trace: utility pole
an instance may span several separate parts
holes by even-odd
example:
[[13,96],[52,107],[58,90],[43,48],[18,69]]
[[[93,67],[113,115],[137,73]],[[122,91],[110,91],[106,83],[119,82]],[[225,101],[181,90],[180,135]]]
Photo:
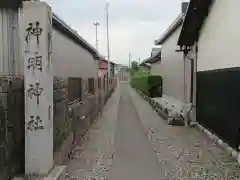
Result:
[[99,22],[95,22],[94,25],[96,28],[96,50],[99,51],[98,42],[98,26],[100,25]]
[[130,52],[129,53],[129,78],[131,75],[132,69],[131,60],[132,56]]
[[107,1],[106,6],[106,19],[107,33],[107,46],[108,60],[108,78],[110,79],[111,74],[110,73],[110,50],[109,35],[109,11],[108,13],[109,9],[109,4]]
[[131,67],[131,53],[129,51],[129,70]]

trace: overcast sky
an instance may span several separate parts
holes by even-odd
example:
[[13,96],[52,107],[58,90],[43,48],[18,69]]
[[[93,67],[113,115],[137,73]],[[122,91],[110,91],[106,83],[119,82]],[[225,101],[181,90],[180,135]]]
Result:
[[[107,0],[110,4],[109,9],[109,23],[111,60],[117,63],[128,64],[128,53],[131,52],[133,61],[139,58],[142,60],[146,58],[150,55],[151,49],[154,45],[154,40],[161,36],[161,35],[181,12],[181,2],[184,0]],[[105,12],[106,0],[44,0],[50,5],[55,13],[69,25],[73,28],[78,31],[78,33],[92,45],[95,47],[95,26],[92,24],[96,21],[100,22],[99,33],[99,47],[101,55],[107,55],[106,40],[106,23]]]

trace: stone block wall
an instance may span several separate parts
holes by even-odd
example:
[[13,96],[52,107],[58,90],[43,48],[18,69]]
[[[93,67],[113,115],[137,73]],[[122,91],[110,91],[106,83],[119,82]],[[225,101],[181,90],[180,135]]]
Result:
[[71,123],[69,122],[68,115],[68,106],[67,87],[67,79],[63,79],[59,77],[54,77],[53,87],[54,89],[53,93],[54,101],[54,111],[53,109],[54,117],[53,115],[54,121],[53,119],[54,127],[54,131],[53,129],[54,135],[54,152],[58,151],[59,148],[64,140],[67,138],[71,131]]
[[25,146],[24,141],[25,137],[24,116],[24,84],[23,77],[1,76],[0,79],[0,180],[5,180],[9,178],[13,177],[18,173],[24,172]]

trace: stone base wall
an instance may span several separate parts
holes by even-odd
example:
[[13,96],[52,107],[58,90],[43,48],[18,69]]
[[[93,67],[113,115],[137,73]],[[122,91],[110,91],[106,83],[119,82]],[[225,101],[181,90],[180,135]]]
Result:
[[71,148],[72,140],[72,119],[68,117],[68,95],[67,97],[68,89],[68,80],[60,77],[54,77],[53,88],[54,88],[53,92],[54,102],[54,109],[53,113],[54,113],[53,119],[54,118],[53,122],[54,126],[53,132],[54,138],[54,161],[56,164],[60,164],[65,161],[65,158],[69,152]]
[[[71,152],[73,146],[78,137],[84,135],[98,115],[109,97],[110,97],[116,86],[116,81],[112,81],[112,84],[108,84],[108,89],[101,86],[102,88],[96,90],[95,94],[84,97],[81,101],[76,100],[73,104],[69,104],[68,99],[68,80],[56,77],[54,79],[54,89],[53,93],[54,99],[54,127],[53,131],[54,141],[54,158],[55,164],[63,164],[68,160],[68,156]],[[24,90],[24,81],[22,77],[3,76],[5,77],[0,77],[0,180],[5,180],[15,176],[18,174],[24,173],[25,161],[25,127]]]
[[66,80],[56,81],[55,79],[54,86],[55,87],[54,94],[54,148],[54,160],[56,164],[64,164],[67,160],[68,156],[71,152],[72,149],[76,143],[81,143],[76,141],[82,139],[78,137],[83,136],[97,117],[106,102],[113,92],[116,86],[117,82],[116,80],[113,80],[111,84],[109,84],[107,88],[102,85],[100,89],[96,88],[95,94],[88,94],[84,88],[82,89],[83,95],[82,100],[78,99],[69,103],[67,98],[64,94],[68,93]]

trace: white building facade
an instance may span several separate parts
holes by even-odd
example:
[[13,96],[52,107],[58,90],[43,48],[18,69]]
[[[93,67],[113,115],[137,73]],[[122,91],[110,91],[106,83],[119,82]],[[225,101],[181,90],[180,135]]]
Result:
[[181,25],[183,21],[183,15],[180,15],[163,35],[160,39],[156,41],[156,45],[161,45],[161,61],[158,61],[151,65],[151,73],[155,75],[161,75],[163,79],[163,92],[165,95],[173,97],[183,102],[184,102],[184,66],[182,53],[175,51],[178,49],[177,42],[180,33],[181,27]]
[[187,82],[190,92],[187,93],[192,95],[191,101],[193,102],[195,113],[195,117],[197,121],[215,133],[234,148],[236,148],[239,144],[239,132],[240,124],[238,118],[238,110],[240,97],[239,93],[240,89],[239,83],[240,75],[240,55],[238,51],[238,43],[240,40],[240,22],[237,20],[240,15],[239,6],[240,8],[240,1],[236,0],[227,1],[223,0],[201,2],[198,0],[191,1],[186,15],[178,42],[178,43],[184,52],[185,60],[192,65],[185,69],[187,73],[186,76],[192,76]]

